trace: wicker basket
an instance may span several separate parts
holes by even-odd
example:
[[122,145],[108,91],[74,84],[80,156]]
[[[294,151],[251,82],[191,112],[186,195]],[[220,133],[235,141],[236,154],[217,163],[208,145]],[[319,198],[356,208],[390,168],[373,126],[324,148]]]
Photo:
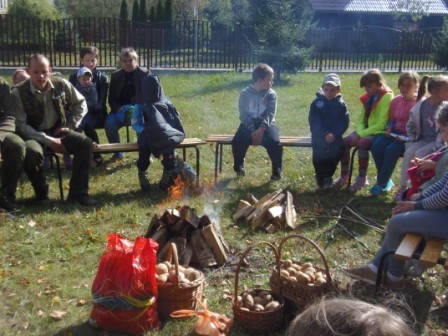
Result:
[[[318,267],[314,265],[314,268],[326,275],[326,283],[320,285],[310,284],[304,284],[291,280],[287,277],[279,272],[278,266],[274,267],[270,280],[270,284],[272,291],[283,296],[285,298],[302,307],[306,306],[322,296],[336,289],[336,288],[330,274],[327,261],[321,249],[311,240],[299,234],[293,234],[282,239],[278,250],[279,257],[281,260],[283,245],[290,239],[296,238],[304,241],[312,245],[316,249],[320,256],[324,265],[324,269]],[[296,264],[302,265],[305,262],[297,261],[292,261]]]
[[[276,268],[280,269],[280,260],[276,248],[271,243],[265,242],[259,242],[250,246],[245,252],[241,254],[235,275],[235,283],[233,307],[234,320],[250,332],[258,334],[264,334],[273,331],[278,331],[281,327],[283,323],[284,311],[284,301],[283,297],[270,291],[271,294],[281,305],[272,311],[264,311],[260,312],[243,310],[238,301],[238,288],[240,268],[243,260],[254,247],[261,244],[267,244],[274,252],[276,264]],[[255,291],[258,292],[263,291],[260,289]]]
[[197,299],[202,295],[204,279],[203,273],[199,271],[200,277],[193,282],[186,284],[182,284],[178,282],[179,266],[176,244],[171,243],[167,253],[167,261],[174,262],[176,274],[176,283],[158,283],[158,312],[161,319],[163,320],[169,317],[171,312],[182,309],[188,309],[195,310],[197,305]]

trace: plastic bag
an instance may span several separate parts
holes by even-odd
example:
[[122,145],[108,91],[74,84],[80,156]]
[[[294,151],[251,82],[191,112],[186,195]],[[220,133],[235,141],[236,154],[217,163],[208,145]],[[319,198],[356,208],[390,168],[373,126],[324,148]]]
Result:
[[159,319],[157,313],[157,286],[155,277],[156,269],[156,255],[158,247],[157,242],[147,238],[138,237],[134,243],[116,234],[109,234],[107,247],[101,258],[97,273],[92,286],[93,306],[90,321],[93,326],[112,331],[119,331],[137,335],[159,327]]
[[[420,172],[417,171],[419,167],[417,165],[412,167],[407,170],[411,185],[406,194],[406,198],[409,199],[414,193],[418,192],[421,185],[432,178],[436,174],[434,169],[429,170],[425,170]],[[431,154],[424,158],[424,159],[433,161],[438,162],[441,157],[445,152],[441,150]]]
[[203,310],[204,311],[188,310],[180,310],[170,313],[171,317],[176,318],[180,318],[194,316],[200,316],[195,325],[195,332],[197,335],[212,336],[224,336],[228,334],[233,323],[233,319],[223,315],[211,312],[207,310],[206,303],[202,303],[198,298],[197,301]]

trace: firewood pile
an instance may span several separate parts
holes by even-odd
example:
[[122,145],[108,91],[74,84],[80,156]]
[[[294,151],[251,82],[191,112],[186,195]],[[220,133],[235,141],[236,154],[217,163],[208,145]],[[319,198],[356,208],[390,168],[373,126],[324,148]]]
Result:
[[211,222],[210,218],[206,215],[198,216],[193,208],[186,206],[177,206],[179,207],[166,209],[161,216],[155,215],[152,218],[148,227],[145,237],[155,240],[159,245],[159,249],[157,255],[157,263],[164,261],[171,243],[176,245],[178,254],[179,264],[186,267],[193,263],[202,267],[220,266],[226,262],[228,258],[229,248],[222,235],[219,226]]
[[273,233],[280,229],[289,229],[294,230],[297,225],[296,221],[297,215],[293,202],[293,195],[287,190],[285,194],[281,188],[271,193],[266,194],[262,198],[258,199],[252,194],[247,194],[246,200],[240,200],[237,210],[232,217],[236,221],[242,219],[246,219],[252,229],[262,228],[269,233]]

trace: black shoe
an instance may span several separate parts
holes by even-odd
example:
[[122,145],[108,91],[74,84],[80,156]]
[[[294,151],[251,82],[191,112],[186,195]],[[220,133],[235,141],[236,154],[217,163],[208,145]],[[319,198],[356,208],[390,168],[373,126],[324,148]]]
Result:
[[1,208],[9,212],[11,211],[15,211],[16,209],[16,207],[13,201],[9,199],[4,195],[1,195],[0,198],[0,208]]
[[270,181],[273,182],[280,181],[281,179],[281,175],[278,175],[275,174],[271,175]]
[[89,207],[94,206],[98,203],[97,202],[96,200],[91,198],[86,194],[76,194],[78,195],[69,194],[67,198],[67,202],[74,203],[78,203],[79,205]]
[[246,176],[245,175],[245,170],[242,168],[239,169],[235,171],[237,176],[240,177]]
[[172,170],[168,170],[164,169],[163,172],[161,179],[159,182],[159,188],[164,191],[168,190],[169,187],[173,185],[174,185],[175,181],[176,173],[174,169]]
[[50,200],[47,194],[43,196],[36,196],[34,200],[34,204],[40,206],[45,206],[50,204]]

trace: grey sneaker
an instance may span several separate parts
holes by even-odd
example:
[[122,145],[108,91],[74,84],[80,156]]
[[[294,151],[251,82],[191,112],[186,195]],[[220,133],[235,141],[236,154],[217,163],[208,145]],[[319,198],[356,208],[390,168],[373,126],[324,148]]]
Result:
[[151,187],[147,176],[147,172],[145,171],[138,171],[138,176],[140,185],[142,190],[147,191],[149,191]]
[[369,186],[369,182],[367,178],[367,177],[358,176],[355,182],[350,188],[350,192],[354,193],[365,187]]
[[376,281],[377,273],[371,270],[369,266],[358,266],[360,267],[356,267],[349,269],[345,269],[344,268],[343,273],[353,279],[362,281],[369,284],[374,285],[376,284]]
[[393,291],[401,291],[405,289],[405,282],[404,278],[402,278],[398,280],[391,280],[387,275],[385,281],[384,286],[387,288]]

